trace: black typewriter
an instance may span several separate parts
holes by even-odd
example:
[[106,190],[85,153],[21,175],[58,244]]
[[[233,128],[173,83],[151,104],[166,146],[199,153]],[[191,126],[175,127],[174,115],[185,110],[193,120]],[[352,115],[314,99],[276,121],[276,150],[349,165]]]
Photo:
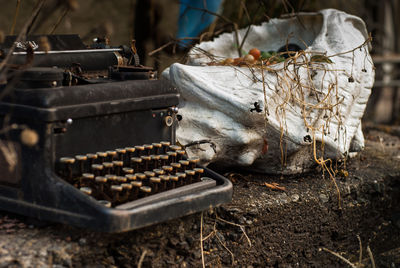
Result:
[[0,84],[0,209],[44,220],[60,222],[106,232],[120,232],[135,229],[214,207],[231,200],[233,186],[227,179],[208,169],[199,165],[197,158],[188,158],[183,147],[175,144],[175,134],[179,97],[177,90],[167,81],[157,79],[157,74],[150,68],[140,65],[134,45],[115,48],[109,47],[106,41],[100,38],[90,47],[85,46],[77,35],[53,35],[49,36],[30,36],[23,42],[17,40],[15,36],[8,36],[0,47],[0,58],[3,68]]

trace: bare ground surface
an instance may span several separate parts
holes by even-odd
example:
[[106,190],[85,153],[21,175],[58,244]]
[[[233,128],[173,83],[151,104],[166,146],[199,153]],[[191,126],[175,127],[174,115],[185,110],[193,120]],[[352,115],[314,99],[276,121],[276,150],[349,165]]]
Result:
[[[201,213],[196,214],[139,230],[120,234],[102,234],[59,224],[42,224],[23,217],[0,211],[0,267],[136,267],[138,263],[142,267],[202,267],[202,252],[200,246],[200,234],[203,238],[204,263],[208,267],[346,267],[345,262],[320,248],[327,248],[356,263],[359,257],[359,243],[356,235],[361,237],[363,251],[362,264],[370,268],[370,260],[366,251],[367,244],[371,248],[377,267],[400,267],[400,139],[396,130],[390,127],[386,128],[368,127],[366,131],[366,150],[347,163],[348,176],[336,178],[341,194],[341,209],[339,209],[337,193],[331,179],[317,170],[312,173],[288,177],[272,176],[239,172],[226,174],[234,183],[233,202],[217,209],[203,213],[203,225],[201,229]],[[264,182],[280,184],[286,191],[269,189]]]

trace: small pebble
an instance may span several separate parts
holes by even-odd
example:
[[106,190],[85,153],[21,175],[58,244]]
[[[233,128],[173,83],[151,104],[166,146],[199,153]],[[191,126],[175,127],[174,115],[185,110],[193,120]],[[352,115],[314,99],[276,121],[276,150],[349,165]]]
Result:
[[293,196],[292,194],[292,201],[295,202],[299,201],[300,197],[298,194],[294,194]]
[[80,238],[78,243],[79,243],[80,246],[82,246],[86,245],[87,241],[85,238]]
[[329,197],[328,196],[324,194],[320,194],[319,196],[320,200],[324,203],[327,203],[329,201]]

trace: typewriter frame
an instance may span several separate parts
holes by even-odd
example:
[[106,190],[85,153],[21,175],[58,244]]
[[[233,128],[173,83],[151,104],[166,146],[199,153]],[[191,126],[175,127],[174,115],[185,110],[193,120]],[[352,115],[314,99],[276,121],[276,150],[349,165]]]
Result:
[[[0,187],[0,209],[48,221],[54,221],[105,232],[123,232],[201,211],[231,201],[232,193],[232,185],[229,180],[206,168],[204,175],[217,181],[217,187],[183,195],[130,209],[107,208],[91,197],[86,195],[62,179],[55,173],[56,159],[66,154],[72,155],[92,152],[92,146],[88,148],[87,141],[78,141],[74,148],[65,145],[74,141],[77,131],[68,142],[58,145],[60,136],[69,134],[69,128],[73,128],[75,121],[88,120],[94,124],[106,125],[100,121],[112,122],[112,117],[116,116],[117,120],[126,117],[137,125],[145,125],[152,120],[157,123],[149,124],[153,131],[150,135],[142,131],[132,130],[126,134],[123,129],[117,130],[123,137],[116,142],[102,146],[97,150],[104,150],[137,144],[168,140],[175,142],[175,123],[169,127],[161,126],[165,115],[175,116],[170,109],[179,102],[179,95],[175,89],[165,81],[159,80],[113,82],[91,85],[40,89],[32,89],[14,90],[13,94],[0,102],[0,124],[15,124],[35,130],[39,136],[39,142],[31,147],[20,142],[21,128],[13,129],[0,136],[3,143],[14,145],[18,161],[14,170],[10,171],[2,164],[4,159],[0,159],[1,182]],[[110,135],[108,131],[106,139]]]

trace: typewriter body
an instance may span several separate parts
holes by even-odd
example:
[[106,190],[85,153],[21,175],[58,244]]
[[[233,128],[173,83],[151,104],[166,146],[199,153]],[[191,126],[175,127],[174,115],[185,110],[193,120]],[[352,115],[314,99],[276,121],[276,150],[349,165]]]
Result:
[[[135,229],[207,209],[231,201],[232,185],[227,179],[208,169],[198,165],[198,159],[187,157],[183,148],[175,144],[175,130],[177,119],[179,96],[177,91],[168,81],[156,79],[156,73],[149,68],[140,65],[133,46],[129,47],[111,48],[100,42],[89,48],[83,44],[77,35],[63,36],[47,36],[45,41],[50,43],[51,50],[45,51],[35,47],[42,37],[34,36],[28,37],[26,42],[15,42],[15,37],[7,37],[2,47],[2,61],[10,54],[7,64],[9,68],[0,87],[0,121],[2,128],[0,132],[0,209],[44,220],[60,222],[106,232],[120,232]],[[9,53],[9,48],[14,45],[16,49]]]

